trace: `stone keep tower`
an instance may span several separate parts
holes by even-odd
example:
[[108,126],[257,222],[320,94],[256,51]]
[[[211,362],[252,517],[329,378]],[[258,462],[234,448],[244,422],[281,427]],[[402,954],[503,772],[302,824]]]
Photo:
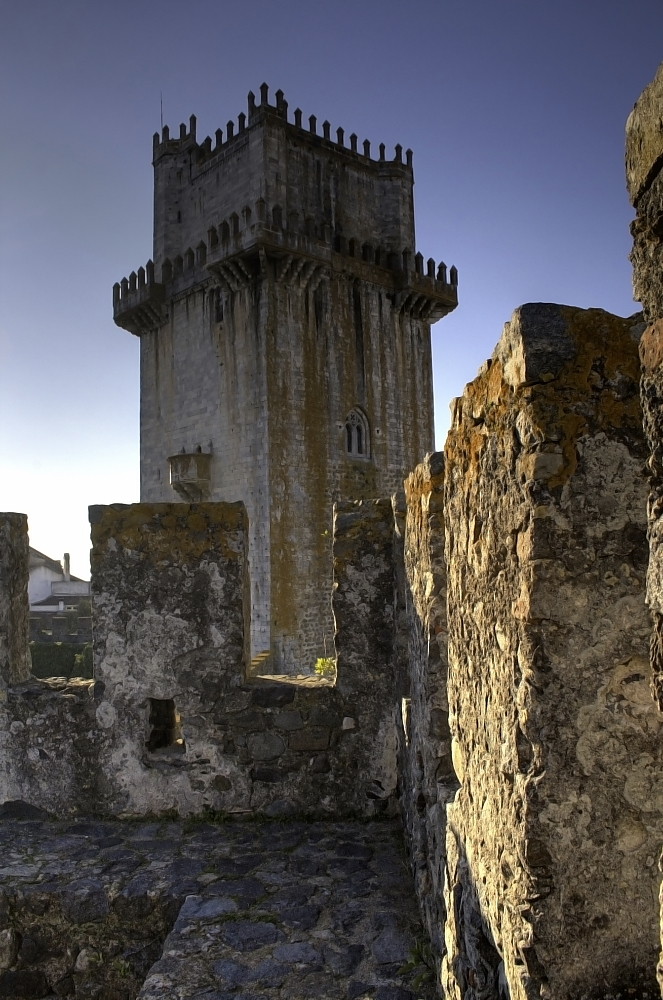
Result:
[[358,149],[357,139],[310,117],[305,127],[298,109],[292,122],[281,90],[270,105],[267,85],[262,84],[259,104],[250,92],[247,113],[198,143],[194,115],[174,139],[166,126],[154,136],[153,161],[155,173],[153,261],[114,286],[114,322],[141,338],[141,500],[148,501],[243,500],[249,513],[252,655],[271,653],[263,672],[306,673],[334,644],[330,602],[332,505],[337,499],[382,497],[399,488],[406,473],[434,446],[430,324],[457,306],[456,271],[414,253],[413,171],[411,151],[386,159],[384,144],[374,159],[367,141]]

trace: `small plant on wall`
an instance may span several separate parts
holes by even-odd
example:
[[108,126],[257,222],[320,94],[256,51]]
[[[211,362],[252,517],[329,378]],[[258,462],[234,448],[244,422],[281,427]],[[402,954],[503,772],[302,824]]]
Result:
[[334,657],[319,657],[316,661],[314,671],[317,676],[323,677],[329,679],[334,679],[336,675],[336,662]]

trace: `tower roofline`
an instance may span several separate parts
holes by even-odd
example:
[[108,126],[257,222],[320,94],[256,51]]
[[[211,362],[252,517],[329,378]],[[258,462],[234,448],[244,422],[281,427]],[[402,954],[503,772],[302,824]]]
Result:
[[360,150],[356,132],[349,135],[349,146],[345,141],[345,130],[338,126],[333,139],[331,123],[325,119],[319,130],[317,117],[311,114],[307,120],[307,128],[303,123],[303,113],[300,108],[295,109],[292,123],[288,118],[288,104],[281,90],[276,91],[274,104],[269,104],[267,83],[260,86],[260,100],[257,104],[254,92],[249,92],[247,100],[248,115],[242,111],[237,117],[237,122],[230,120],[226,123],[225,135],[222,128],[216,129],[214,139],[208,135],[201,143],[197,142],[197,120],[195,115],[190,116],[188,128],[184,122],[179,125],[179,136],[171,138],[169,125],[163,126],[161,133],[155,132],[153,136],[153,163],[168,155],[195,148],[199,160],[215,155],[235,144],[247,129],[267,121],[280,122],[304,139],[321,147],[328,146],[336,153],[340,152],[351,160],[369,163],[379,168],[400,169],[411,174],[413,166],[413,152],[408,147],[404,155],[402,144],[395,144],[393,157],[387,158],[385,143],[379,143],[377,159],[371,155],[371,142],[366,139],[362,141]]

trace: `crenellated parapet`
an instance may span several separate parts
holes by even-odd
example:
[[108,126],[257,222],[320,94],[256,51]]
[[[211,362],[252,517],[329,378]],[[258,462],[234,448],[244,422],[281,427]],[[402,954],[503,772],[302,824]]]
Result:
[[212,274],[219,278],[232,290],[254,279],[261,271],[260,260],[267,256],[273,260],[276,280],[290,280],[308,275],[317,267],[346,271],[378,284],[390,284],[398,296],[396,304],[431,322],[438,319],[457,306],[458,273],[456,268],[405,248],[398,251],[341,233],[311,217],[303,218],[296,212],[285,213],[281,204],[271,204],[260,198],[251,205],[247,205],[210,225],[195,246],[188,246],[183,254],[163,258],[157,271],[152,261],[115,284],[113,290],[114,316],[117,324],[138,334],[158,327],[165,319],[164,302],[169,296],[177,296],[209,283]]
[[189,124],[181,123],[177,134],[171,137],[169,125],[162,126],[161,133],[155,132],[153,136],[153,162],[164,156],[184,150],[193,153],[194,158],[199,162],[231,149],[240,139],[244,139],[247,130],[269,118],[278,120],[303,134],[320,145],[326,144],[336,152],[342,151],[344,155],[370,161],[374,164],[402,167],[406,170],[412,170],[413,153],[411,149],[404,150],[401,144],[395,144],[393,155],[387,156],[385,143],[378,144],[378,157],[372,156],[370,140],[365,139],[360,142],[357,133],[351,133],[346,141],[346,129],[339,127],[333,130],[330,122],[326,120],[319,125],[316,115],[311,115],[306,118],[300,108],[295,109],[291,121],[289,117],[289,107],[282,90],[276,90],[273,103],[269,102],[269,86],[264,82],[259,89],[259,100],[251,90],[247,97],[247,113],[239,113],[236,120],[228,120],[225,128],[216,128],[213,139],[209,134],[201,142],[197,143],[197,119],[195,115],[190,115]]
[[207,228],[214,229],[211,240],[229,241],[256,225],[328,244],[341,239],[387,253],[415,252],[412,151],[398,144],[390,151],[384,142],[372,147],[371,142],[310,114],[307,119],[299,108],[291,113],[281,90],[270,103],[268,86],[261,86],[258,98],[249,93],[247,110],[199,142],[195,115],[173,135],[168,125],[153,137],[153,161],[155,173],[155,215],[153,259],[158,271],[165,257],[172,261],[208,239]]
[[163,283],[155,281],[154,263],[150,260],[145,265],[113,285],[113,309],[115,323],[137,335],[160,326],[164,318],[165,289]]

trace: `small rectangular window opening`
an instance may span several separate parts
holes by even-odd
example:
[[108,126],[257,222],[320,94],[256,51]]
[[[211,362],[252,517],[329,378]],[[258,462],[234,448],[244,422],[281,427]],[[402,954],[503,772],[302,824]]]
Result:
[[150,709],[149,720],[150,734],[146,744],[147,749],[152,752],[184,753],[186,748],[181,725],[181,718],[173,699],[159,699],[149,698]]

